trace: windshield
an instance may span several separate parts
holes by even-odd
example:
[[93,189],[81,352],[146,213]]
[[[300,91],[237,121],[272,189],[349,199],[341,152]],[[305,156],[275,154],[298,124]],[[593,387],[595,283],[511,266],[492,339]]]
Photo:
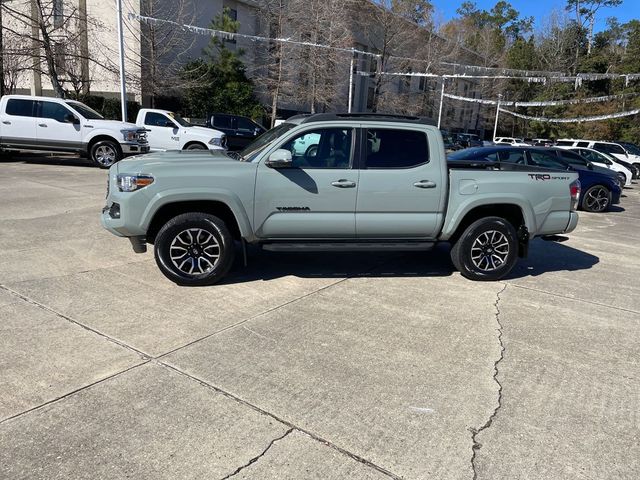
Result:
[[92,120],[93,119],[104,119],[104,117],[89,107],[79,102],[73,101],[67,101],[66,103],[79,113],[86,119]]
[[183,127],[187,127],[194,126],[189,122],[188,122],[181,117],[180,115],[173,112],[166,112],[168,116],[172,118],[175,121],[181,126]]
[[241,157],[241,161],[251,162],[257,157],[259,153],[274,141],[288,131],[297,126],[296,124],[286,122],[270,130],[259,136],[244,149],[240,153]]

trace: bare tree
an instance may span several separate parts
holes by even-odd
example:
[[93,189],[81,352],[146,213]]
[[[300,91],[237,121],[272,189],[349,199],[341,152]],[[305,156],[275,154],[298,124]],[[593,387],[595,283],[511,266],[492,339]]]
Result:
[[89,25],[98,29],[102,27],[101,23],[87,15],[85,1],[81,0],[77,3],[63,0],[32,0],[28,2],[20,2],[4,0],[2,5],[6,19],[4,30],[30,45],[30,56],[33,62],[30,69],[37,74],[44,74],[49,77],[55,96],[64,97],[70,90],[88,93],[89,88],[88,65],[99,61],[90,56],[87,45],[87,30]]
[[[124,23],[127,30],[140,41],[140,49],[129,47],[125,53],[127,59],[135,68],[135,72],[140,72],[138,77],[130,73],[130,80],[134,85],[138,85],[145,96],[149,96],[152,107],[155,107],[156,97],[174,93],[182,86],[180,74],[182,67],[187,61],[187,57],[196,42],[196,37],[193,33],[185,31],[174,23],[162,22],[140,22],[136,20],[125,18]],[[158,2],[154,0],[141,0],[140,5],[141,15],[162,20],[169,20],[178,24],[193,24],[196,17],[194,3],[187,0],[176,0],[165,2]]]

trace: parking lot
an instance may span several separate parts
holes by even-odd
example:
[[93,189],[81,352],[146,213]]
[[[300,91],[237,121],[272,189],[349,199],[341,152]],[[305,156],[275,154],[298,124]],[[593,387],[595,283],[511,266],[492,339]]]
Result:
[[521,260],[505,282],[471,283],[453,270],[445,244],[428,253],[280,254],[250,250],[246,269],[239,254],[233,273],[220,285],[202,288],[177,287],[157,270],[152,251],[136,256],[127,241],[113,236],[101,228],[98,216],[105,197],[106,173],[79,159],[23,158],[0,161],[0,479],[22,479],[332,478],[383,479],[636,479],[640,477],[640,346],[640,184],[624,190],[622,204],[605,214],[582,214],[577,230],[565,242],[533,241],[529,258]]

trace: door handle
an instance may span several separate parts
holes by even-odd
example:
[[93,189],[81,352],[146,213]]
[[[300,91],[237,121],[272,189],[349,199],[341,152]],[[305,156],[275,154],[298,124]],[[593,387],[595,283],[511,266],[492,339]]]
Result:
[[11,125],[11,122],[9,121],[2,121],[2,123],[7,125]]
[[346,179],[341,179],[331,183],[331,185],[340,188],[352,188],[356,186],[356,182],[350,181]]
[[415,187],[422,188],[434,188],[436,187],[436,183],[432,181],[428,180],[423,180],[416,182],[413,184]]
[[39,123],[41,124],[37,124],[41,127],[47,127],[47,124]]

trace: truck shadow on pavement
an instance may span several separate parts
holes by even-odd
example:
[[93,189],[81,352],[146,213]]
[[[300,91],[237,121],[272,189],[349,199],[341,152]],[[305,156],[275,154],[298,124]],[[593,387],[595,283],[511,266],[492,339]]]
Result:
[[[325,278],[368,277],[376,278],[389,277],[448,277],[455,273],[449,254],[449,245],[442,244],[430,251],[405,253],[390,252],[282,253],[262,251],[256,248],[249,248],[248,266],[244,268],[242,257],[239,251],[234,268],[221,283],[230,284],[272,279],[290,276],[306,278]],[[598,257],[561,243],[536,239],[531,242],[528,258],[520,259],[514,269],[505,279],[515,279],[530,276],[537,276],[548,272],[586,270],[600,262]]]

